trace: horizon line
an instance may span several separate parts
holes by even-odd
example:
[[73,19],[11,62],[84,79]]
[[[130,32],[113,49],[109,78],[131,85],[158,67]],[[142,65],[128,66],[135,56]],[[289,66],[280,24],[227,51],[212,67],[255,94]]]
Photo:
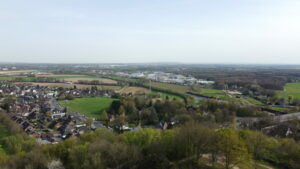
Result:
[[299,65],[300,67],[300,63],[264,63],[256,62],[258,63],[248,62],[223,62],[225,63],[219,62],[169,62],[165,61],[157,62],[101,62],[92,63],[90,62],[22,62],[9,62],[11,61],[5,62],[1,62],[0,60],[0,64],[79,64],[77,65],[83,64],[81,65],[88,64],[94,65],[99,64],[106,64],[104,65],[111,64],[118,64],[122,65],[127,64],[177,64],[196,65]]

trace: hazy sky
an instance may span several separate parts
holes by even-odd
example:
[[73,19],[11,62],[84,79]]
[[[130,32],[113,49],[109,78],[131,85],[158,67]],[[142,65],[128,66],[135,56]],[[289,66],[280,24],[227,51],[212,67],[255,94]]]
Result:
[[179,62],[202,63],[285,63],[300,64],[300,0],[0,0],[0,62],[43,62],[60,63],[64,62],[81,63],[134,62]]

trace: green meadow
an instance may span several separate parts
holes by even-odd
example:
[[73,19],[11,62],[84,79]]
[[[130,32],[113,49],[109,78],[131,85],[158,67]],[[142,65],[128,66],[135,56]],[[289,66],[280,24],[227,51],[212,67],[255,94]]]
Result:
[[66,107],[70,110],[81,113],[89,117],[98,118],[99,118],[102,111],[108,109],[113,101],[117,99],[98,97],[91,97],[89,98],[77,98],[73,100],[65,101],[59,101],[59,104]]
[[202,95],[211,97],[222,98],[226,97],[226,95],[222,90],[207,88],[201,88],[199,93]]
[[296,99],[300,99],[300,83],[288,83],[284,86],[284,90],[282,91],[278,91],[277,94],[278,96],[286,99],[290,96],[291,96]]

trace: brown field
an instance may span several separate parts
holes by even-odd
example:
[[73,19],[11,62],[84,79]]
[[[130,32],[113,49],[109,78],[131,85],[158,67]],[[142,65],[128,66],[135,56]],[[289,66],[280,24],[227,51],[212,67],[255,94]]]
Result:
[[117,84],[117,81],[109,79],[101,78],[86,78],[82,77],[84,78],[69,78],[64,80],[70,82],[75,82],[75,83],[79,81],[92,81],[97,80],[101,83],[110,84]]
[[48,74],[36,75],[38,77],[67,77],[65,76],[69,77],[73,76],[76,77],[80,76],[84,76],[86,75],[72,74],[61,74],[47,73]]
[[21,75],[19,74],[25,73],[36,72],[36,70],[18,70],[14,71],[0,71],[0,75]]
[[142,87],[126,87],[120,90],[120,93],[125,94],[130,94],[128,93],[135,94],[146,94],[150,93],[150,90]]
[[[75,84],[77,88],[79,89],[83,89],[90,88],[92,86],[96,86],[94,85],[90,85],[76,84],[59,83],[38,83],[24,82],[27,84],[37,85],[44,86],[55,87],[72,88],[73,88]],[[120,86],[116,86],[102,85],[96,85],[99,88],[97,89],[114,90],[120,90],[121,88]],[[17,83],[20,84],[22,83]]]

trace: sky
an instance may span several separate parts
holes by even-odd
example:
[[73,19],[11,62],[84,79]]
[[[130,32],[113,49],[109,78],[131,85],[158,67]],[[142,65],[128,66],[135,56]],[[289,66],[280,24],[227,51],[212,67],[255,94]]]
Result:
[[294,0],[84,0],[0,0],[0,62],[66,63],[127,63],[160,62],[207,63],[294,64],[300,64],[300,0]]

